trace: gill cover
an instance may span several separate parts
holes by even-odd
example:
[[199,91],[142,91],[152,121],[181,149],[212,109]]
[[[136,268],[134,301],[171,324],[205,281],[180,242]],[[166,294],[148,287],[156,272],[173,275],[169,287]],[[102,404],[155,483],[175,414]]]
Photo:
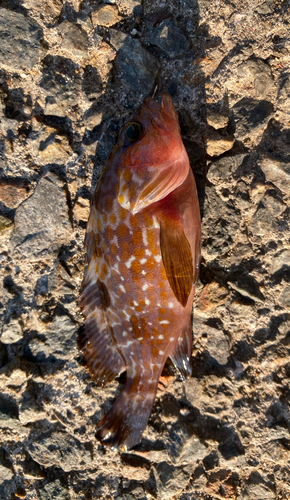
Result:
[[[123,165],[120,175],[118,198],[120,205],[134,214],[139,212],[146,207],[164,198],[184,182],[189,172],[189,162],[188,157],[180,137],[178,117],[170,96],[163,93],[161,105],[151,98],[147,98],[141,108],[137,121],[129,122],[123,130],[121,137],[123,147],[133,148],[128,153],[129,162]],[[172,152],[169,158],[167,151]],[[133,164],[136,158],[137,166]],[[133,138],[128,139],[128,135]]]

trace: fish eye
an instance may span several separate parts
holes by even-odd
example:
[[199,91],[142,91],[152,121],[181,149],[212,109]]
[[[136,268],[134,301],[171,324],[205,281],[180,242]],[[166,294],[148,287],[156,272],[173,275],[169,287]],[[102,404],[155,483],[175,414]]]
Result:
[[138,122],[130,122],[124,132],[124,137],[123,146],[128,146],[134,143],[141,137],[143,130],[143,129],[142,125]]

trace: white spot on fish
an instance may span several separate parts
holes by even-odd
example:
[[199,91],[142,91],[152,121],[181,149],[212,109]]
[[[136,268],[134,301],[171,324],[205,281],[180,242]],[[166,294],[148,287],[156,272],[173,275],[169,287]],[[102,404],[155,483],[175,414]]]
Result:
[[164,353],[164,351],[160,350],[159,351],[159,355],[163,355]]
[[131,315],[126,312],[128,311],[124,310],[123,311],[124,315],[125,313],[126,318],[130,319]]
[[159,339],[163,339],[164,338],[163,335],[159,335],[158,338]]
[[153,227],[155,228],[159,228],[160,226],[156,216],[154,214],[153,217]]
[[142,291],[146,291],[149,287],[150,286],[146,283],[145,283],[142,288]]
[[151,304],[150,303],[149,299],[145,298],[145,304],[147,305]]
[[128,269],[132,266],[131,265],[132,261],[136,258],[133,256],[131,256],[125,264]]
[[144,246],[147,246],[148,245],[147,234],[147,230],[146,228],[142,228],[142,237]]
[[123,285],[121,285],[123,284],[119,285],[119,287],[123,293],[126,293],[126,291]]
[[163,320],[158,323],[162,324],[169,324],[169,321],[165,320]]

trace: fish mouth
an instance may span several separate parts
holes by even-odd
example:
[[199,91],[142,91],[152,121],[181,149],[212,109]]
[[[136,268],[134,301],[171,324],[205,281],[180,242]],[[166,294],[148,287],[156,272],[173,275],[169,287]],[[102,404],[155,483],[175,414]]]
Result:
[[[141,106],[137,117],[141,120],[147,117],[151,121],[152,125],[162,129],[165,132],[169,132],[172,128],[172,118],[178,125],[178,116],[176,111],[172,100],[169,94],[163,92],[160,97],[156,100],[152,97],[148,96],[144,101]],[[168,120],[169,116],[171,118]]]

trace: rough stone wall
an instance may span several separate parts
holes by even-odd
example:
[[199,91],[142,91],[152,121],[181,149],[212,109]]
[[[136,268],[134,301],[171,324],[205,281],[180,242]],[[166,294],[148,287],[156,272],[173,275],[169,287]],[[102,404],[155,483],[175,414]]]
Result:
[[[0,5],[0,297],[1,330],[0,349],[0,498],[4,500],[23,498],[31,500],[145,499],[264,500],[290,498],[290,382],[290,228],[290,51],[289,0],[143,0],[108,0],[106,4],[93,0],[1,0]],[[102,389],[95,385],[83,365],[76,346],[77,332],[82,322],[77,302],[84,266],[84,236],[91,194],[120,127],[155,86],[172,94],[180,119],[182,134],[198,184],[202,216],[202,263],[194,307],[193,376],[184,386],[168,369],[168,391],[159,391],[142,443],[127,454],[109,451],[95,440],[95,425],[110,406],[122,384],[117,381]]]

